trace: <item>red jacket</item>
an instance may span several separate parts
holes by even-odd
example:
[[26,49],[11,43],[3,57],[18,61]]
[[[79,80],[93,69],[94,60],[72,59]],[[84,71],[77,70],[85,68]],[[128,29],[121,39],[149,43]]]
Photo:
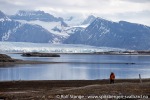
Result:
[[111,73],[110,78],[112,80],[116,79],[115,78],[115,74],[113,73]]

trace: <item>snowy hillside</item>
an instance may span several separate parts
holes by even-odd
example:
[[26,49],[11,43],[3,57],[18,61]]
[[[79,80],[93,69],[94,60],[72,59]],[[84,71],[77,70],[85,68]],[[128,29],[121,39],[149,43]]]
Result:
[[[49,31],[51,33],[58,36],[62,37],[66,39],[72,34],[73,34],[77,31],[79,31],[84,29],[90,24],[82,25],[81,24],[83,20],[83,18],[74,17],[68,18],[70,19],[63,20],[63,18],[58,17],[60,18],[55,17],[52,15],[48,14],[43,11],[21,11],[23,10],[20,11],[15,15],[10,16],[10,18],[14,19],[14,20],[19,22],[23,24],[27,24],[38,25]],[[62,41],[61,39],[60,41]]]
[[[2,12],[0,12],[0,28],[1,26],[0,35],[0,40],[3,41],[9,41],[20,42],[24,42],[43,43],[52,43],[56,44],[61,43],[71,35],[77,32],[82,31],[90,24],[85,24],[81,25],[82,21],[83,21],[83,17],[79,18],[80,17],[73,17],[67,20],[63,21],[63,18],[58,17],[58,18],[53,16],[53,15],[46,13],[43,11],[25,11],[21,10],[15,14],[8,17]],[[67,21],[67,25],[66,23]],[[69,26],[68,24],[69,22]]]
[[68,18],[63,19],[65,20],[63,21],[68,24],[70,26],[78,26],[82,24],[82,22],[86,19],[84,17],[80,16],[72,16]]
[[87,17],[82,23],[82,25],[86,25],[86,24],[90,25],[96,18],[95,16],[91,15]]
[[1,10],[0,13],[0,22],[7,21],[13,21],[5,15]]
[[[65,31],[67,27],[63,26],[61,22],[46,22],[38,20],[31,21],[21,20],[15,20],[22,23],[24,23],[22,24],[26,23],[34,25],[39,25],[43,27],[43,28],[47,30],[51,33],[58,35],[64,36],[68,36],[70,35],[66,32]],[[57,28],[59,30],[54,30]]]
[[115,22],[100,18],[96,18],[95,16],[91,15],[86,18],[82,16],[74,16],[66,18],[56,17],[50,14],[43,11],[20,11],[16,14],[8,17],[4,13],[0,11],[0,41],[24,42],[41,43],[62,44],[79,44],[95,46],[102,47],[123,48],[135,50],[149,50],[150,48],[150,27],[148,26],[143,25],[135,23],[132,23],[124,21]]
[[63,18],[58,17],[60,18],[55,17],[52,15],[48,13],[46,13],[43,11],[32,11],[28,10],[30,11],[26,10],[27,11],[23,10],[18,11],[15,15],[11,15],[10,18],[16,20],[24,20],[29,21],[38,20],[47,22],[51,22],[56,21],[54,22],[63,21]]
[[57,44],[41,43],[34,43],[18,42],[0,42],[0,52],[51,52],[55,53],[53,52],[60,53],[91,53],[95,52],[110,51],[118,51],[122,50],[121,51],[125,49],[111,48],[103,47],[99,47],[84,45],[80,45],[64,44]]
[[127,21],[114,22],[100,18],[96,18],[84,31],[78,32],[70,36],[64,43],[81,44],[96,46],[113,47],[118,48],[122,48],[138,50],[146,50],[150,49],[150,27],[143,25],[134,23],[126,22]]
[[76,27],[80,27],[85,28],[89,26],[96,18],[95,16],[91,15],[90,15],[86,17],[84,16],[85,17],[81,16],[74,16],[67,18],[65,18],[64,22],[68,24],[69,26]]
[[[56,44],[58,43],[62,43],[62,41],[68,36],[66,35],[60,35],[49,32],[48,30],[41,26],[35,23],[40,23],[40,21],[39,22],[37,21],[33,21],[33,23],[27,22],[28,21],[24,22],[21,22],[16,20],[10,19],[2,12],[0,12],[0,41],[6,41],[21,42],[25,42],[42,43],[52,43]],[[47,27],[47,25],[42,20],[41,22],[44,23],[45,27]],[[66,24],[62,23],[60,23],[64,25]],[[55,22],[58,23],[60,22]],[[22,19],[21,21],[23,21]]]

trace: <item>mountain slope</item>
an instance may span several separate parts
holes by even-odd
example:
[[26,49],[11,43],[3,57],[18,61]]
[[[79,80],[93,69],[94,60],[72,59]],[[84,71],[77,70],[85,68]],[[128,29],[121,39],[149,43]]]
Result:
[[150,27],[143,25],[121,21],[118,23],[109,21],[104,19],[98,18],[92,23],[83,31],[78,32],[69,37],[64,43],[79,44],[84,44],[97,46],[114,47],[118,48],[135,49],[150,49]]
[[38,25],[24,24],[17,21],[12,20],[7,17],[3,12],[0,12],[0,17],[1,15],[0,20],[0,41],[7,41],[22,42],[26,42],[43,43],[49,43],[47,42],[53,43],[57,43],[62,42],[62,41],[64,38],[53,34],[48,31],[42,27]]
[[[62,18],[58,18],[46,13],[42,11],[21,11],[17,14],[13,16],[7,17],[4,13],[0,11],[0,41],[5,41],[24,42],[45,43],[56,43],[77,44],[83,44],[102,47],[109,47],[118,48],[133,49],[138,50],[136,49],[145,50],[150,49],[150,27],[143,25],[124,21],[116,22],[109,21],[101,18],[96,18],[96,20],[94,16],[89,16],[82,24],[80,23],[82,18],[76,18],[72,17],[67,20],[64,22]],[[72,25],[73,26],[68,26],[68,25]],[[64,23],[67,22],[68,24]],[[91,24],[86,24],[89,23]]]
[[63,18],[59,17],[60,18],[54,17],[54,16],[44,12],[45,11],[25,11],[21,10],[15,15],[10,16],[10,18],[12,18],[14,20],[18,21],[23,24],[27,24],[38,25],[44,28],[50,32],[51,33],[60,37],[66,38],[71,34],[73,33],[69,31],[73,31],[72,30],[72,26],[68,26],[68,24],[66,24],[63,20]]
[[97,18],[95,16],[91,15],[87,17],[82,23],[82,25],[89,24],[90,24]]
[[53,43],[53,35],[48,32],[48,31],[37,25],[38,26],[34,25],[25,24],[21,25],[15,32],[12,32],[11,36],[6,40],[9,41],[22,42],[26,42],[41,43],[46,43],[48,42]]
[[11,19],[23,20],[32,21],[30,20],[34,21],[32,20],[38,20],[47,22],[51,22],[56,21],[54,22],[63,21],[63,18],[58,17],[60,18],[54,17],[54,16],[44,12],[45,11],[27,11],[21,10],[15,15],[10,16]]

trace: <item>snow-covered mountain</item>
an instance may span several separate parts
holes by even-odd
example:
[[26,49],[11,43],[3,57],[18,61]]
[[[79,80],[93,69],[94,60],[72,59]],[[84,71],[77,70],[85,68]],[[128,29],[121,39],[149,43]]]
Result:
[[92,21],[93,20],[95,19],[93,17],[95,16],[92,15],[90,16],[86,18],[85,18],[82,16],[73,16],[66,18],[65,18],[64,22],[68,24],[66,25],[70,26],[66,29],[67,33],[71,34],[70,35],[70,36],[74,34],[75,33],[80,32],[78,31],[82,31],[86,29],[86,27],[88,27]]
[[22,20],[31,21],[38,20],[46,22],[54,22],[63,21],[63,18],[59,17],[60,18],[55,17],[52,15],[48,13],[46,13],[43,11],[27,11],[22,10],[18,11],[18,13],[9,17],[12,19],[17,20]]
[[[71,34],[75,34],[73,33],[79,30],[84,29],[85,29],[86,26],[84,25],[80,25],[82,26],[75,24],[76,25],[69,24],[71,23],[75,23],[73,22],[77,23],[76,22],[73,17],[69,19],[64,21],[63,18],[59,17],[60,18],[54,17],[54,16],[44,12],[45,11],[25,11],[21,10],[16,14],[9,17],[12,18],[12,19],[17,21],[23,24],[39,25],[40,26],[47,30],[51,33],[60,37],[64,37],[62,38],[64,39],[68,38]],[[64,40],[59,40],[62,41]]]
[[6,21],[11,21],[11,19],[6,16],[1,10],[0,12],[0,20],[1,22]]
[[78,16],[70,16],[72,17],[64,18],[64,22],[68,24],[70,26],[77,26],[81,25],[81,24],[84,19],[83,17],[78,17],[80,16],[76,17]]
[[87,17],[82,23],[82,25],[88,25],[86,24],[90,25],[96,18],[95,16],[91,15]]
[[122,48],[131,49],[146,49],[144,50],[150,49],[150,27],[144,25],[132,23],[127,22],[123,21],[117,22],[119,23],[110,21],[100,18],[96,18],[96,20],[89,25],[84,31],[77,32],[69,37],[64,43],[79,44],[83,44],[97,46],[103,47],[101,46],[110,47]]
[[80,31],[85,29],[85,27],[84,25],[80,26],[76,25],[74,26],[70,26],[63,21],[63,18],[58,18],[51,15],[42,11],[20,11],[16,14],[8,17],[2,12],[0,12],[0,22],[1,20],[0,25],[1,30],[0,37],[0,41],[8,41],[21,42],[25,42],[44,43],[48,43],[46,42],[55,43],[61,43],[66,39],[72,34],[73,34],[77,31]]
[[15,15],[9,16],[9,17],[4,14],[4,13],[0,11],[0,41],[5,41],[24,42],[45,43],[52,43],[77,44],[82,44],[95,46],[104,47],[122,48],[129,49],[143,49],[145,50],[150,49],[150,27],[143,25],[134,23],[126,22],[127,21],[114,22],[100,18],[96,18],[93,16],[88,16],[85,20],[83,16],[77,17],[70,17],[66,19],[55,17],[54,16],[49,14],[42,11],[20,11]]
[[76,27],[81,27],[85,29],[87,27],[96,19],[96,17],[92,15],[90,15],[86,18],[82,17],[83,16],[79,17],[80,16],[76,17],[70,17],[69,19],[65,20],[66,23],[71,26]]
[[64,31],[65,29],[66,31],[67,26],[66,28],[67,25],[65,23],[61,22],[48,22],[37,20],[32,21],[20,20],[15,20],[23,24],[38,25],[45,29],[51,33],[55,35],[61,36],[64,37],[68,37],[69,35],[70,34]]
[[64,19],[60,17],[58,18],[53,16],[53,15],[46,13],[43,11],[27,11],[21,10],[16,13],[18,14],[12,15],[9,17],[12,19],[18,21],[24,24],[38,25],[49,31],[51,33],[55,35],[60,35],[62,37],[67,37],[68,35],[68,33],[64,31],[67,26],[68,28],[68,25],[62,20]]
[[64,37],[58,36],[51,33],[42,27],[38,25],[34,25],[26,23],[21,23],[17,21],[10,19],[2,12],[0,12],[0,41],[9,41],[22,42],[26,42],[43,43],[49,43],[47,42],[54,43],[58,43],[63,41]]

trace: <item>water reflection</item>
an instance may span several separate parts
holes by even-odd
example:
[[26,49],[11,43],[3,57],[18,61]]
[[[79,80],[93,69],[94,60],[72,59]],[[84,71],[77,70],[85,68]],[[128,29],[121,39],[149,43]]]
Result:
[[126,56],[106,55],[102,55],[104,56],[98,55],[63,55],[62,54],[60,58],[33,58],[35,57],[29,58],[26,57],[24,58],[19,55],[16,55],[12,54],[11,56],[14,58],[30,60],[49,61],[53,61],[70,62],[74,61],[75,62],[134,62],[137,64],[83,64],[73,63],[53,64],[39,64],[33,65],[29,64],[21,65],[13,65],[13,68],[11,65],[6,67],[0,68],[0,81],[9,80],[87,80],[104,79],[108,79],[111,72],[113,72],[116,74],[116,78],[122,78],[126,79],[131,78],[138,78],[138,75],[141,74],[142,78],[150,78],[150,66],[149,59],[150,61],[150,56]]
[[0,80],[21,80],[19,79],[24,80],[64,80],[68,79],[66,80],[79,79],[88,79],[86,70],[82,69],[76,69],[74,70],[73,68],[69,67],[70,65],[67,66],[66,64],[64,65],[65,64],[60,64],[56,65],[58,64],[47,65],[43,64],[45,65],[35,65],[37,66],[29,65],[19,65],[19,67],[9,68],[0,68]]
[[150,75],[150,70],[147,66],[140,68],[140,66],[132,66],[128,67],[127,65],[111,65],[103,64],[105,65],[89,64],[86,65],[82,64],[76,64],[72,65],[68,64],[42,64],[40,65],[17,65],[16,67],[4,68],[0,68],[0,79],[1,81],[6,80],[85,80],[104,79],[108,79],[109,77],[110,72],[114,72],[116,74],[116,78],[138,78],[138,74],[140,74],[143,76],[141,77],[148,78]]

